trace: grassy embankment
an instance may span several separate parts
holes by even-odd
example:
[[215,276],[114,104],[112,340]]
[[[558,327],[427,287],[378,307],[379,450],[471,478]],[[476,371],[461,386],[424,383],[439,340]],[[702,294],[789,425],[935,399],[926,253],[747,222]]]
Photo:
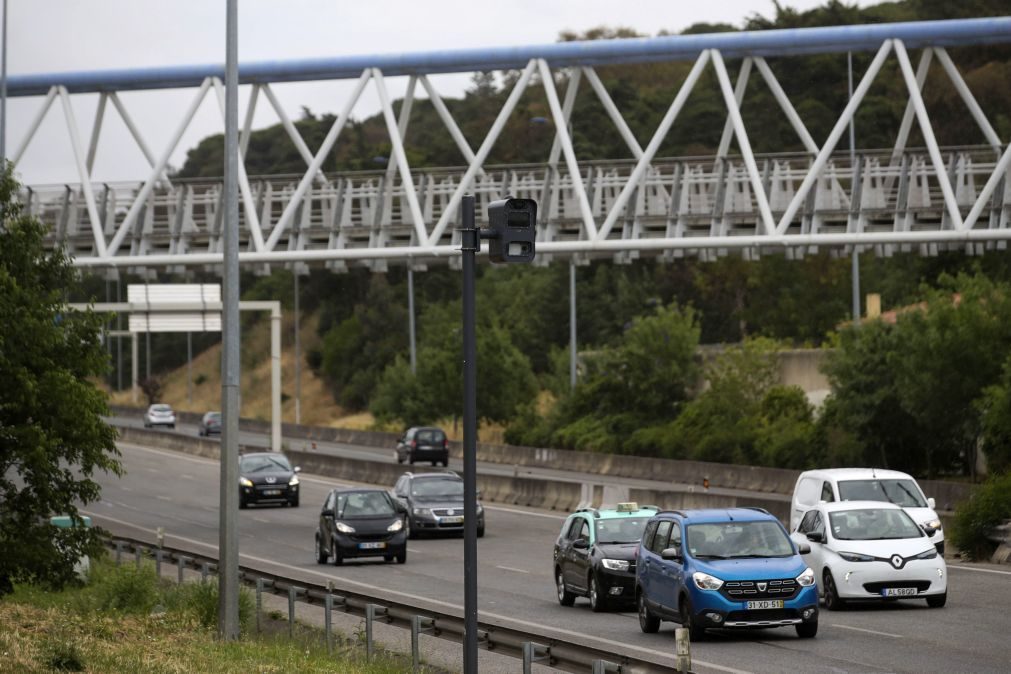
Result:
[[288,639],[286,619],[278,615],[262,615],[263,635],[251,634],[255,627],[254,604],[250,591],[244,590],[240,610],[244,634],[239,642],[226,643],[216,640],[217,582],[192,582],[181,585],[156,577],[150,563],[139,571],[129,564],[118,568],[107,562],[94,563],[90,584],[55,592],[32,586],[17,586],[14,593],[0,601],[0,672],[84,671],[89,672],[345,672],[351,674],[385,674],[410,670],[411,662],[383,653],[366,662],[364,644],[336,634],[334,654],[328,654],[320,631],[297,623],[294,639]]
[[[310,425],[357,429],[374,429],[375,421],[369,412],[349,413],[336,403],[327,385],[304,361],[304,355],[317,346],[320,340],[317,330],[318,313],[304,317],[302,329],[301,423]],[[160,376],[163,386],[162,401],[170,404],[177,410],[201,413],[220,408],[221,383],[220,370],[221,348],[218,344],[194,356],[192,368],[193,385],[192,403],[188,395],[186,365]],[[270,418],[270,390],[271,376],[269,319],[257,320],[242,336],[241,417],[266,420]],[[282,416],[285,423],[295,422],[294,377],[294,321],[289,312],[282,317]],[[492,424],[481,424],[477,439],[487,442],[501,442],[503,427]],[[452,418],[439,421],[451,439],[462,440],[462,421],[458,418],[455,430]],[[130,390],[110,394],[110,403],[122,405],[133,404]],[[144,405],[146,401],[141,393],[137,405]],[[382,430],[402,430],[397,427]]]

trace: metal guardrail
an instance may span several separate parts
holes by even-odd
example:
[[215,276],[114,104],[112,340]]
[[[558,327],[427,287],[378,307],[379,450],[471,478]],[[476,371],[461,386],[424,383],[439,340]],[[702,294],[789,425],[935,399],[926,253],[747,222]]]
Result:
[[[464,636],[464,621],[462,617],[446,612],[419,607],[407,602],[395,602],[340,588],[296,580],[240,564],[240,580],[256,589],[256,632],[261,630],[260,620],[263,593],[286,594],[288,599],[289,636],[293,636],[296,601],[323,608],[325,642],[330,652],[333,648],[332,613],[336,611],[364,618],[367,657],[372,658],[375,652],[373,630],[376,620],[411,631],[413,672],[420,669],[420,635],[425,634],[460,643]],[[478,643],[480,648],[520,659],[524,674],[530,673],[534,662],[571,672],[642,674],[672,671],[675,655],[671,653],[671,664],[664,665],[629,654],[621,654],[561,640],[548,634],[478,622]],[[118,566],[124,562],[124,552],[132,551],[135,564],[140,568],[147,552],[153,558],[160,577],[162,564],[174,562],[177,567],[177,581],[182,584],[186,568],[199,570],[204,581],[217,571],[217,559],[178,548],[153,545],[133,538],[117,536],[107,542]]]

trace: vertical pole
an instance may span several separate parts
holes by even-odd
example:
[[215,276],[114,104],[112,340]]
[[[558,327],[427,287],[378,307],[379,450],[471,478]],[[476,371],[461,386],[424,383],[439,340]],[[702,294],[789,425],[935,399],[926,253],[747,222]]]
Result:
[[289,639],[293,638],[295,615],[295,601],[297,593],[297,588],[293,586],[289,587],[288,600],[288,623]]
[[7,123],[6,110],[7,88],[7,0],[3,0],[2,15],[2,56],[0,56],[0,166],[6,168],[6,127]]
[[477,594],[476,505],[476,398],[477,386],[475,316],[475,256],[480,246],[479,233],[475,226],[475,199],[473,195],[465,195],[462,200],[462,255],[463,289],[462,305],[463,321],[464,398],[463,421],[464,447],[464,554],[465,602],[464,674],[477,674],[477,619],[478,613]]
[[255,601],[256,607],[256,631],[258,635],[261,630],[260,621],[261,623],[262,602],[262,598],[264,583],[263,578],[258,577],[256,580]]
[[226,97],[224,165],[225,183],[224,206],[223,312],[222,317],[223,339],[222,378],[222,433],[220,459],[219,572],[219,608],[218,637],[228,642],[239,638],[238,601],[238,421],[239,414],[238,399],[240,379],[239,342],[238,205],[238,140],[237,136],[238,114],[237,22],[238,0],[227,0],[226,23]]
[[332,618],[333,604],[333,596],[329,591],[325,597],[325,603],[324,607],[325,615],[324,623],[325,627],[325,641],[328,654],[333,652]]
[[[105,346],[109,362],[112,362],[112,337],[110,336],[112,319],[110,318],[105,324]],[[111,281],[107,275],[105,283],[105,295],[106,303],[110,303],[111,289]],[[110,387],[113,385],[113,374],[110,370],[108,378],[108,383]],[[0,154],[0,158],[2,158],[2,154]]]
[[[859,248],[855,244],[852,253],[851,275],[852,283],[852,313],[854,325],[859,326],[861,313],[860,290],[860,281]],[[851,168],[855,179],[855,127],[854,116],[850,118],[849,129],[850,153]],[[852,52],[847,52],[848,72],[848,94],[850,100],[853,96],[853,75]],[[855,194],[855,186],[851,184],[851,195]]]
[[151,379],[151,332],[146,330],[145,335],[145,379]]
[[132,342],[131,347],[132,365],[131,370],[132,402],[136,404],[138,402],[139,374],[139,369],[138,365],[139,355],[138,333],[134,332],[131,336]]
[[187,399],[189,405],[192,409],[193,397],[192,360],[192,332],[186,332],[187,342]]
[[408,287],[409,319],[410,365],[412,374],[416,374],[416,343],[415,320],[414,292],[413,273],[413,269],[409,261],[408,263],[407,274]]
[[300,328],[300,303],[299,270],[296,264],[294,278],[294,354],[295,362],[294,366],[295,388],[294,398],[295,412],[295,424],[301,424],[300,404],[301,392],[301,351]]
[[366,626],[366,650],[367,660],[371,661],[373,656],[373,626],[375,614],[375,604],[370,603],[366,605],[366,613],[365,618]]
[[[123,366],[122,333],[122,312],[117,312],[116,317],[116,328],[118,335],[116,339],[117,347],[117,391],[123,391]],[[116,283],[116,302],[121,302],[121,295],[120,274],[117,270]]]
[[577,336],[576,313],[576,265],[574,259],[570,261],[570,388],[574,389],[576,385],[577,375]]
[[271,312],[271,425],[272,451],[278,452],[282,451],[281,386],[281,317],[280,304],[279,301]]

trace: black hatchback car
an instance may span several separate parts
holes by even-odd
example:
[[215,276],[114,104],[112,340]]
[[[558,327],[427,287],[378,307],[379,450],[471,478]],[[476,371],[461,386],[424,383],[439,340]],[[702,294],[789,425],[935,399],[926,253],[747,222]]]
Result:
[[406,459],[411,465],[418,461],[430,461],[433,466],[441,462],[443,466],[448,466],[449,453],[447,435],[438,427],[411,427],[405,431],[404,435],[398,440],[395,452],[397,463],[403,463]]
[[315,557],[318,564],[325,564],[328,560],[339,566],[345,559],[372,556],[382,556],[386,562],[405,563],[407,558],[407,534],[404,522],[404,508],[384,490],[364,488],[344,488],[332,490],[325,500],[320,513],[319,524],[315,537]]
[[[427,473],[404,473],[397,481],[394,488],[394,497],[406,508],[408,533],[412,539],[423,533],[450,532],[462,534],[464,529],[463,493],[464,482],[454,471]],[[477,537],[483,537],[485,532],[485,517],[482,505],[477,503]]]
[[283,454],[273,452],[246,453],[239,457],[239,508],[246,508],[249,504],[274,503],[295,507],[299,507],[299,467],[293,467]]

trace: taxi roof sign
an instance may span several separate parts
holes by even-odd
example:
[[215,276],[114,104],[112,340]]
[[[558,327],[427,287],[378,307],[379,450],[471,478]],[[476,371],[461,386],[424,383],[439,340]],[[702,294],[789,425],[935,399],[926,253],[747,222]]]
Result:
[[636,512],[639,510],[639,506],[637,502],[621,502],[623,503],[618,503],[615,509],[618,512]]

